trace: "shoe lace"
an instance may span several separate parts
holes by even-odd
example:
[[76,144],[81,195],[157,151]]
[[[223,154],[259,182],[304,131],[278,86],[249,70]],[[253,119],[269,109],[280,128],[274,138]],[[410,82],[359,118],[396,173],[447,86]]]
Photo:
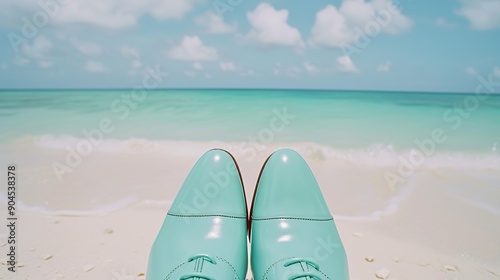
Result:
[[[192,273],[188,274],[185,275],[179,278],[179,280],[198,279],[211,280],[215,280],[215,279],[204,275],[199,272],[201,272],[201,268],[200,271],[196,271]],[[200,254],[192,256],[188,259],[188,262],[199,261],[204,262],[202,261],[207,261],[213,264],[217,264],[215,260],[211,257],[209,255],[203,254]]]
[[[309,266],[313,268],[318,271],[320,269],[318,264],[310,260],[301,258],[295,258],[291,260],[290,260],[285,263],[284,262],[284,267],[288,267],[295,264],[304,264],[309,267]],[[289,277],[288,280],[293,280],[303,278],[310,280],[322,280],[322,279],[318,277],[318,276],[310,272],[303,272],[305,273],[296,274]]]

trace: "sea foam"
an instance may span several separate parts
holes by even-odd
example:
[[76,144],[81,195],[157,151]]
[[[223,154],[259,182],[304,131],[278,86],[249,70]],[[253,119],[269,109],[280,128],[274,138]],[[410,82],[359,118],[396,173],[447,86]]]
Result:
[[[315,143],[261,143],[213,141],[207,142],[160,140],[132,138],[128,139],[104,139],[92,147],[91,153],[97,155],[91,160],[98,160],[77,168],[63,184],[57,185],[49,166],[44,167],[46,171],[35,171],[42,166],[35,163],[28,178],[24,178],[23,192],[24,196],[19,198],[20,209],[51,215],[63,215],[80,216],[104,214],[122,209],[136,203],[147,201],[154,201],[164,193],[165,184],[169,189],[169,195],[153,204],[165,208],[165,203],[172,200],[185,175],[180,175],[178,171],[187,172],[190,164],[210,148],[222,148],[231,152],[239,163],[259,168],[267,156],[279,148],[292,148],[301,153],[321,179],[329,201],[334,202],[330,205],[336,219],[350,221],[373,221],[396,214],[401,206],[416,190],[429,184],[436,187],[467,204],[496,215],[500,214],[497,201],[500,197],[500,156],[495,152],[484,153],[444,152],[438,151],[425,159],[422,165],[416,167],[413,175],[407,178],[404,183],[390,191],[382,177],[388,171],[397,173],[399,166],[419,150],[399,150],[391,145],[377,144],[361,149],[343,149]],[[32,155],[39,152],[43,155],[58,155],[57,159],[65,159],[63,154],[78,151],[78,146],[91,140],[67,135],[53,135],[48,134],[19,139],[9,144]],[[137,176],[144,176],[144,171],[150,172],[144,183],[131,173],[124,177],[117,177],[117,171],[132,167],[122,161],[130,157],[128,164],[139,159],[142,170],[137,170]],[[175,164],[181,161],[184,166],[174,174],[164,176],[147,170],[168,162]],[[31,187],[44,194],[46,198],[28,197]],[[46,203],[47,197],[58,197],[64,195],[65,202]],[[101,168],[112,165],[113,173]],[[79,188],[96,187],[96,192]],[[357,174],[366,174],[361,180],[357,180]],[[0,196],[0,204],[5,204],[5,197]],[[351,173],[342,174],[339,170],[346,170]],[[90,203],[95,199],[100,202],[95,204]],[[25,163],[19,167],[29,168]],[[419,182],[418,178],[427,178]],[[345,192],[339,197],[338,192]],[[93,164],[99,162],[99,167]],[[104,190],[106,197],[102,196]]]
[[207,150],[213,148],[223,148],[245,160],[253,158],[257,155],[267,155],[280,148],[288,148],[295,149],[307,159],[318,161],[328,161],[349,164],[359,164],[368,166],[387,167],[393,167],[406,162],[411,164],[417,161],[418,168],[440,168],[500,170],[500,154],[496,150],[486,153],[474,153],[442,151],[437,150],[433,153],[427,154],[417,148],[408,150],[399,150],[390,144],[380,144],[376,143],[366,148],[354,149],[342,149],[311,142],[273,143],[230,142],[214,141],[201,142],[193,141],[151,140],[143,138],[117,139],[107,139],[100,141],[97,145],[93,145],[89,139],[76,137],[69,135],[44,135],[25,139],[23,141],[32,141],[37,146],[41,148],[64,150],[75,150],[85,142],[92,144],[92,151],[108,153],[172,155],[177,156],[191,156],[198,157]]

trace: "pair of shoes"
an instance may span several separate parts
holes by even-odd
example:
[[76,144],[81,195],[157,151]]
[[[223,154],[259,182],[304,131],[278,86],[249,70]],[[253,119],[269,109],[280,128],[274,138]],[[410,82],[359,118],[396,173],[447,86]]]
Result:
[[333,220],[315,178],[304,159],[293,150],[285,149],[273,153],[267,160],[260,173],[251,208],[250,220],[248,220],[245,194],[239,169],[233,157],[227,151],[215,149],[209,151],[202,156],[190,172],[169,211],[161,229],[152,247],[146,276],[148,280],[202,280],[244,280],[248,269],[247,236],[250,236],[252,272],[255,280],[344,280],[348,279],[346,254]]

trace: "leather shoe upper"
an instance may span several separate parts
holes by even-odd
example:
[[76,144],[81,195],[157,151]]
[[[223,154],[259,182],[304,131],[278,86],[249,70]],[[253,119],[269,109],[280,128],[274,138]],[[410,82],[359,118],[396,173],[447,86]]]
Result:
[[328,209],[320,189],[313,174],[305,161],[297,152],[287,149],[276,151],[270,156],[262,169],[254,196],[251,215],[251,263],[255,280],[281,280],[285,279],[316,280],[322,279],[347,280],[348,276],[347,262],[345,251],[331,214]]
[[150,255],[147,276],[148,280],[228,279],[235,280],[244,280],[247,272],[247,210],[244,192],[240,175],[237,167],[231,155],[222,150],[210,150],[201,157],[190,172],[175,199],[153,244]]

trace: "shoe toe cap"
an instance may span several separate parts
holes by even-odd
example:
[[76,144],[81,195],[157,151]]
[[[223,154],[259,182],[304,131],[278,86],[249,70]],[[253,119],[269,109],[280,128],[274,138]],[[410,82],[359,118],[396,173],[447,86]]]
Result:
[[207,152],[199,159],[187,177],[172,206],[169,213],[183,215],[223,215],[246,216],[246,205],[242,183],[238,168],[232,156],[224,150],[215,149]]
[[290,149],[282,149],[274,153],[270,156],[265,164],[260,176],[254,201],[253,212],[252,214],[254,218],[274,218],[281,217],[321,219],[332,218],[320,189],[312,172],[307,164],[300,154]]

